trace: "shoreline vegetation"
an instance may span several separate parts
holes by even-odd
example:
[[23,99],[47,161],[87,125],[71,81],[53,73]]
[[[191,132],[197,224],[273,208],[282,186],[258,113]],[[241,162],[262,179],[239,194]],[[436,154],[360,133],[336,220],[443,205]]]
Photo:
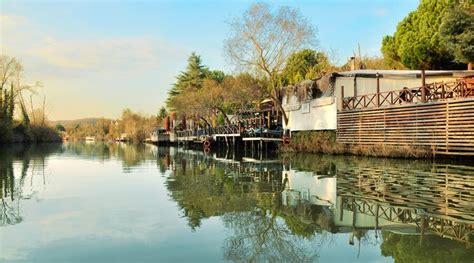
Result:
[[407,145],[403,146],[375,145],[342,144],[336,141],[336,131],[308,131],[295,133],[292,137],[291,143],[287,145],[283,145],[279,148],[280,152],[285,154],[290,153],[316,153],[336,155],[352,155],[372,157],[408,158],[421,159],[435,158],[437,156],[433,154],[433,150],[429,147],[423,147]]
[[[21,76],[23,68],[20,62],[14,58],[2,54],[0,57],[0,136],[0,144],[7,143],[31,143],[54,142],[60,142],[61,138],[58,131],[54,128],[48,125],[46,113],[47,104],[44,95],[39,107],[34,102],[34,95],[37,95],[37,90],[41,87],[41,83],[36,83],[32,85],[23,84]],[[29,95],[29,102],[26,100]]]

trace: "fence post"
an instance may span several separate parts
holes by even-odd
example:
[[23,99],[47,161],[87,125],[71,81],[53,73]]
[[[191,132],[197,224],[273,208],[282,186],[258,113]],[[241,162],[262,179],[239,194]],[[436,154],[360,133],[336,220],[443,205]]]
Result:
[[380,78],[378,71],[376,74],[376,78],[377,92],[376,99],[377,107],[380,107],[380,80],[379,76]]
[[427,101],[426,98],[426,84],[425,71],[423,68],[421,71],[422,86],[421,91],[421,99],[422,103],[425,103]]
[[345,108],[344,103],[344,87],[342,84],[341,89],[341,96],[342,110],[346,109]]

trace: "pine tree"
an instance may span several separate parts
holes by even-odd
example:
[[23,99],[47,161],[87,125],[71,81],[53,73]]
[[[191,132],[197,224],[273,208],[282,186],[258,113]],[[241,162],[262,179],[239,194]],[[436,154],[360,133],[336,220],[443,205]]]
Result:
[[456,61],[458,62],[465,63],[469,65],[468,69],[472,69],[474,60],[474,11],[457,6],[454,6],[449,9],[443,23],[441,24],[440,31],[441,38],[446,42],[448,48],[454,55]]
[[167,105],[169,108],[173,108],[173,98],[184,92],[189,91],[194,91],[200,89],[204,80],[206,76],[207,69],[202,63],[200,56],[193,52],[188,59],[188,63],[187,67],[185,71],[180,73],[176,78],[177,80],[169,91],[168,94]]
[[381,50],[388,65],[396,67],[400,63],[406,67],[412,69],[462,69],[464,65],[454,62],[454,53],[448,49],[446,41],[440,35],[440,27],[442,23],[446,18],[448,8],[453,5],[458,5],[449,1],[429,0],[421,0],[417,9],[406,16],[398,25],[394,36],[384,36]]

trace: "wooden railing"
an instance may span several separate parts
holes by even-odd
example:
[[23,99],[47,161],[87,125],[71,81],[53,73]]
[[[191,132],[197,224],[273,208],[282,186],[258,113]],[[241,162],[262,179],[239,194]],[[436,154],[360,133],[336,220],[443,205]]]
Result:
[[228,135],[233,136],[252,137],[256,137],[273,138],[278,137],[279,139],[282,135],[282,131],[270,130],[263,127],[257,127],[253,128],[240,126],[235,124],[226,125],[218,126],[214,128],[196,129],[189,129],[176,132],[178,138],[193,138],[198,139],[202,137],[209,136],[215,136]]
[[214,134],[240,134],[240,130],[238,125],[230,124],[232,125],[225,125],[219,126],[214,129]]
[[214,128],[205,128],[189,129],[180,131],[176,131],[177,137],[179,138],[190,137],[194,137],[198,138],[204,136],[210,136],[218,134],[226,135],[233,134],[240,134],[240,130],[238,125],[221,125],[223,126],[218,126]]
[[431,83],[421,87],[412,88],[410,89],[406,87],[400,90],[385,92],[380,92],[373,94],[364,95],[352,97],[344,97],[344,86],[341,91],[342,105],[342,110],[350,110],[382,107],[387,106],[391,106],[410,103],[424,103],[447,99],[474,97],[474,77],[448,82],[439,82]]

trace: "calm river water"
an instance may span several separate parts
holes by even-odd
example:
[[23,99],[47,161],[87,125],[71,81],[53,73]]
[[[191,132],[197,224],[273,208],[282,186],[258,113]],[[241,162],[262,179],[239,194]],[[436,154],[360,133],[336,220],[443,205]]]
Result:
[[474,164],[380,159],[337,156],[301,155],[282,157],[238,156],[234,153],[215,153],[206,155],[201,152],[174,148],[159,148],[153,145],[99,144],[68,143],[30,146],[0,146],[0,196],[2,201],[0,219],[0,262],[218,262],[223,261],[256,262],[470,262],[474,261]]

